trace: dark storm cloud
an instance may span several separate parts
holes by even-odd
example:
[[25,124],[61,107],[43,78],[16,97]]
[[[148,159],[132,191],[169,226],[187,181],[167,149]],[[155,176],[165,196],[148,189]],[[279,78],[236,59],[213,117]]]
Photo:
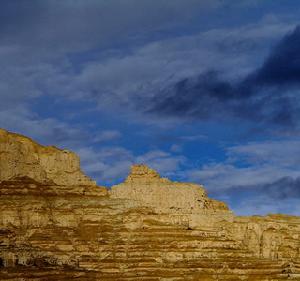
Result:
[[233,82],[222,78],[216,71],[210,71],[202,74],[195,78],[187,78],[178,82],[170,88],[163,91],[151,101],[149,112],[179,117],[194,118],[199,119],[236,117],[257,122],[293,127],[297,126],[299,110],[299,99],[297,91],[297,87],[300,82],[300,27],[297,27],[293,32],[284,37],[276,47],[271,51],[262,66],[253,71],[246,77],[240,81]]
[[161,93],[161,95],[155,97],[153,103],[154,101],[155,107],[149,111],[153,111],[170,115],[197,117],[203,119],[210,117],[212,106],[215,106],[215,110],[221,109],[223,103],[225,103],[233,98],[234,92],[231,84],[219,78],[217,72],[207,72],[194,79],[184,79],[176,83],[171,89]]
[[300,47],[300,26],[297,26],[293,32],[282,39],[282,40],[274,49],[266,60],[263,65],[250,79],[257,83],[261,85],[280,86],[284,86],[299,85],[300,81],[300,53],[299,55]]

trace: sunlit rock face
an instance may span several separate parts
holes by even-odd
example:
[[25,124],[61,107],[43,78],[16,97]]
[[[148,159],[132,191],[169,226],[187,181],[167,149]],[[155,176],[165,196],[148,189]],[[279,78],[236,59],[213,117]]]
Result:
[[79,159],[77,155],[67,150],[61,150],[53,146],[45,147],[38,144],[26,137],[16,134],[10,133],[4,130],[0,129],[0,181],[7,180],[17,177],[22,177],[24,176],[32,178],[40,182],[51,183],[59,185],[94,185],[97,184],[80,171]]
[[117,198],[130,199],[136,201],[142,206],[149,206],[154,208],[157,213],[171,213],[188,214],[203,213],[206,211],[229,211],[227,206],[222,202],[209,199],[206,194],[204,187],[196,184],[173,182],[165,178],[161,178],[157,172],[144,165],[135,165],[131,167],[131,172],[124,183],[112,187],[110,194],[112,198]]
[[0,280],[18,281],[23,280],[47,281],[68,280],[92,281],[97,280],[161,280],[165,281],[206,280],[300,280],[300,218],[282,215],[243,217],[237,217],[221,202],[208,198],[203,187],[194,184],[173,182],[160,177],[155,171],[143,165],[134,165],[130,174],[124,183],[115,186],[110,190],[96,185],[80,171],[78,158],[74,154],[51,147],[44,147],[27,138],[0,130]]

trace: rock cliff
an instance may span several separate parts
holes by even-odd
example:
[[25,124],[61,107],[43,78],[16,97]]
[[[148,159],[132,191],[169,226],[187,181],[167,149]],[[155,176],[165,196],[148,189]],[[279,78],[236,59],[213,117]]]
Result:
[[97,184],[80,171],[79,159],[77,155],[67,150],[61,150],[53,146],[47,147],[42,146],[33,141],[29,138],[16,134],[10,133],[0,128],[0,180],[8,180],[17,177],[22,177],[24,176],[32,178],[39,182],[52,183],[59,185],[95,185]]
[[0,130],[0,280],[20,281],[89,280],[157,280],[169,281],[198,280],[300,280],[300,218],[282,215],[243,217],[235,216],[224,203],[208,198],[203,187],[194,184],[173,182],[160,177],[155,171],[143,165],[133,166],[130,174],[124,183],[114,186],[110,190],[97,186],[80,171],[78,158],[72,153],[52,147],[44,147],[25,137]]
[[131,171],[124,183],[112,187],[110,194],[112,198],[129,199],[136,201],[142,206],[148,206],[153,208],[158,213],[167,213],[190,214],[203,213],[209,211],[224,211],[228,212],[229,210],[225,203],[214,200],[207,197],[204,187],[196,184],[173,182],[165,178],[161,178],[157,172],[144,165],[133,165]]

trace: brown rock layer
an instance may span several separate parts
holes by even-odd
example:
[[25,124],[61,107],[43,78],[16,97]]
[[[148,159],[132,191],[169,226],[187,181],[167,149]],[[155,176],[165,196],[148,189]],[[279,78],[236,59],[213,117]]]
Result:
[[[300,280],[300,217],[278,215],[247,217],[238,217],[228,210],[225,204],[208,198],[203,187],[192,184],[175,183],[161,177],[154,171],[144,166],[135,166],[125,182],[112,188],[109,192],[104,188],[97,187],[80,172],[79,161],[73,160],[78,164],[71,164],[73,156],[66,160],[60,153],[65,152],[53,148],[39,146],[27,138],[1,131],[0,140],[0,280],[20,281],[36,280],[40,281],[63,280],[156,280],[171,281],[194,280]],[[49,154],[52,160],[46,161]],[[51,170],[46,163],[51,163]]]

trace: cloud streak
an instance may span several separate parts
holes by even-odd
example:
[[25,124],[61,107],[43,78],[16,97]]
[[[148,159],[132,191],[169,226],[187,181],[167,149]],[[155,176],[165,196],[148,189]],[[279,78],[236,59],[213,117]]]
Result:
[[115,146],[105,146],[100,149],[95,150],[93,147],[84,147],[78,150],[79,155],[80,155],[84,171],[94,178],[98,180],[98,184],[103,185],[111,185],[123,181],[128,174],[132,164],[141,163],[146,164],[155,169],[164,176],[175,177],[184,164],[187,159],[181,155],[172,155],[170,152],[161,150],[150,150],[142,154],[137,154],[130,150],[123,147]]
[[[300,145],[300,141],[281,140],[279,141],[274,141],[254,142],[246,144],[233,146],[226,149],[227,155],[227,159],[222,163],[212,163],[203,165],[200,169],[197,169],[187,172],[187,176],[190,180],[199,182],[205,185],[211,196],[230,202],[232,208],[241,214],[246,214],[246,209],[249,214],[258,211],[265,214],[271,210],[278,212],[289,209],[289,212],[295,214],[296,211],[290,210],[288,206],[290,200],[296,200],[300,202],[299,153]],[[265,209],[256,209],[256,205],[264,202],[268,202],[268,207]],[[258,200],[254,205],[255,200]]]

